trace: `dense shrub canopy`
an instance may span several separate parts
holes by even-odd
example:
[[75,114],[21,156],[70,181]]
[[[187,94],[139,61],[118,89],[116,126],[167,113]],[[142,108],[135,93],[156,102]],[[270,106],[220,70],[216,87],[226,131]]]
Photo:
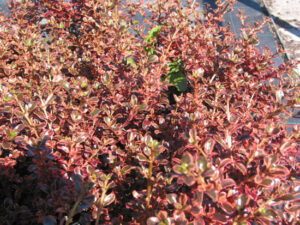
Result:
[[[82,0],[78,1],[48,0],[34,1],[16,0],[11,2],[11,14],[9,18],[0,16],[0,22],[0,213],[1,224],[43,224],[47,225],[80,223],[85,224],[173,224],[177,225],[198,224],[297,224],[299,205],[295,202],[299,196],[299,147],[297,141],[299,134],[296,126],[287,131],[285,121],[292,113],[291,109],[299,102],[299,93],[291,70],[293,66],[286,64],[279,67],[271,63],[274,56],[269,50],[257,48],[257,34],[265,23],[257,23],[252,27],[247,24],[241,12],[239,16],[243,25],[240,37],[236,37],[228,27],[218,26],[224,14],[230,11],[234,1],[218,1],[216,10],[209,13],[199,11],[198,2],[190,0],[187,7],[181,7],[179,0],[142,1],[112,1]],[[145,18],[142,25],[136,18]]]

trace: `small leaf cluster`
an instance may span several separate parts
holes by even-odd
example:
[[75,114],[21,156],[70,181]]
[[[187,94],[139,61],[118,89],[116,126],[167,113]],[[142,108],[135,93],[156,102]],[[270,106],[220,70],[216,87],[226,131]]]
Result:
[[[293,115],[295,108],[299,106],[299,91],[291,62],[278,66],[272,63],[280,52],[274,54],[267,48],[257,48],[257,35],[266,24],[262,22],[250,26],[241,11],[239,15],[242,25],[240,38],[233,34],[229,26],[220,26],[223,16],[231,10],[234,1],[217,1],[218,7],[213,11],[201,12],[196,1],[188,0],[186,6],[182,8],[181,1],[138,1],[48,0],[38,1],[25,0],[10,2],[11,13],[9,17],[0,15],[0,223],[4,225],[107,224],[181,225],[228,224],[240,225],[253,224],[299,224],[299,126],[288,126],[285,121]],[[142,15],[143,23],[137,20]]]

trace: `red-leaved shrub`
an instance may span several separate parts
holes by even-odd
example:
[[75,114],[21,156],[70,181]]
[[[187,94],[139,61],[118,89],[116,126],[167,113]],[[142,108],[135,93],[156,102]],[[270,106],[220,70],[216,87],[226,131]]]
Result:
[[222,224],[297,224],[299,220],[299,144],[298,126],[291,127],[287,133],[286,119],[292,115],[292,110],[299,102],[299,94],[291,65],[286,64],[278,67],[271,62],[276,57],[270,50],[257,48],[257,35],[265,23],[257,23],[252,27],[247,24],[241,12],[239,17],[243,25],[240,37],[235,36],[228,26],[219,26],[224,14],[231,10],[234,1],[217,1],[218,8],[210,12],[201,12],[196,1],[189,0],[189,6],[181,7],[179,0],[142,1],[58,0],[15,0],[10,3],[11,13],[9,17],[0,16],[0,223],[4,225],[107,224],[187,225]]

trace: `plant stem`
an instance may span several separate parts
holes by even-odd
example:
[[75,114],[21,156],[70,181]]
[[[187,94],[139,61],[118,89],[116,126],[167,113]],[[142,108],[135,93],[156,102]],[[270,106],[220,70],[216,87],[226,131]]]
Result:
[[73,216],[74,216],[77,210],[79,205],[82,200],[84,195],[84,191],[83,190],[80,194],[78,199],[74,205],[68,216],[68,218],[65,225],[69,225],[72,221],[73,220]]
[[149,166],[148,176],[147,183],[147,192],[146,203],[147,209],[149,208],[150,204],[151,196],[151,192],[152,188],[151,181],[153,166],[153,163],[152,158],[149,163],[150,163]]
[[17,103],[21,109],[22,112],[25,118],[31,127],[32,127],[35,134],[38,139],[39,137],[39,136],[34,124],[32,122],[29,116],[27,111],[24,108],[19,100],[17,95],[15,94],[14,93],[14,97]]
[[99,203],[98,207],[97,218],[96,220],[95,225],[99,225],[100,218],[102,209],[103,209],[103,203],[106,196],[107,186],[108,180],[106,180],[104,186],[103,190]]
[[99,225],[100,218],[102,209],[103,209],[103,205],[101,203],[98,208],[97,218],[96,221],[95,225]]

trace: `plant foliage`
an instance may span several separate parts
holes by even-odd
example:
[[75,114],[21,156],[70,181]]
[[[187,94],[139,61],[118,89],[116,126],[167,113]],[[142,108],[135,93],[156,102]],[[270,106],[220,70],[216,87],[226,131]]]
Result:
[[[13,0],[10,4],[11,13],[9,18],[0,15],[0,220],[2,225],[107,224],[187,225],[222,224],[299,224],[299,131],[297,126],[289,127],[284,122],[291,116],[299,98],[296,81],[291,71],[293,65],[283,64],[278,67],[271,62],[277,55],[272,54],[268,48],[257,48],[257,34],[266,23],[257,23],[253,26],[249,25],[241,12],[239,17],[243,26],[240,37],[235,36],[229,27],[220,26],[223,16],[232,9],[233,1],[217,1],[218,9],[201,14],[198,2],[189,0],[187,6],[182,8],[180,0],[141,1],[49,0]],[[136,19],[143,15],[143,25]]]

